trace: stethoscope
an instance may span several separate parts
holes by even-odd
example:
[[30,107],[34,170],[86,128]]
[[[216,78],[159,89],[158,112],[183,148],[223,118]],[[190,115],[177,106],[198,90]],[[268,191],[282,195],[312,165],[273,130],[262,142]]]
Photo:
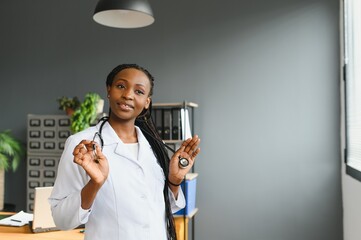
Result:
[[[104,117],[100,119],[99,122],[102,121],[102,122],[99,128],[99,131],[95,133],[93,138],[93,142],[96,142],[96,140],[98,137],[100,145],[102,151],[104,146],[104,141],[102,136],[102,132],[104,124],[108,121],[108,117]],[[153,136],[152,134],[147,131],[146,131],[143,129],[141,129],[143,133],[145,133],[152,138],[163,145],[165,147],[173,153],[177,152],[176,151],[162,141],[161,141]],[[187,158],[181,157],[179,156],[178,166],[183,169],[187,168],[189,164],[189,160]],[[94,143],[92,146],[93,151],[93,155],[96,162],[98,162],[97,158],[98,159],[96,150],[96,146]]]

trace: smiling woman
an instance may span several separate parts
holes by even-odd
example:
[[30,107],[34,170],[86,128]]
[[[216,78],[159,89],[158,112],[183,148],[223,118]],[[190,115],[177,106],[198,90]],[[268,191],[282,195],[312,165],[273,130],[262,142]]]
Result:
[[[156,130],[151,117],[154,80],[151,74],[143,68],[134,64],[123,64],[114,68],[108,76],[106,82],[107,97],[109,101],[109,116],[95,126],[86,129],[71,136],[67,140],[59,165],[58,174],[50,200],[55,224],[61,229],[72,229],[82,224],[86,225],[85,239],[92,240],[118,240],[125,239],[176,240],[176,235],[173,214],[185,207],[185,199],[180,184],[193,165],[196,157],[200,151],[199,146],[200,140],[197,135],[184,141],[178,149],[170,158],[163,142]],[[186,157],[190,163],[185,167],[179,167],[178,160]]]

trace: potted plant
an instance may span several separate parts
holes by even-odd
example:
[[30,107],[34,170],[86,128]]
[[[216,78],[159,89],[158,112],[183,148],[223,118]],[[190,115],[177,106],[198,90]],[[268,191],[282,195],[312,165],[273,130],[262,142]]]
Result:
[[1,132],[0,133],[0,211],[4,206],[4,189],[5,171],[10,171],[8,170],[16,171],[25,153],[25,148],[21,142],[15,139],[12,135],[10,130],[6,130]]
[[76,97],[71,98],[63,96],[64,97],[62,97],[58,99],[57,100],[59,104],[59,109],[65,111],[68,116],[72,116],[72,115],[76,109],[78,109],[80,105],[80,102],[78,98]]
[[71,129],[73,133],[75,133],[83,130],[89,127],[96,120],[97,116],[103,109],[103,107],[99,108],[97,104],[104,104],[104,102],[101,98],[97,93],[87,93],[84,100],[80,105],[80,106],[74,113],[71,117]]

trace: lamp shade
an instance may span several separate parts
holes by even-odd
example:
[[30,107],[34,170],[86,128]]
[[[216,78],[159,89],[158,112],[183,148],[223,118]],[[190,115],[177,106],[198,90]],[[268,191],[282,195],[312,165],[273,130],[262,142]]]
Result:
[[109,27],[122,28],[136,28],[148,26],[154,22],[153,12],[147,0],[100,0],[97,5],[93,17],[94,21],[98,23]]

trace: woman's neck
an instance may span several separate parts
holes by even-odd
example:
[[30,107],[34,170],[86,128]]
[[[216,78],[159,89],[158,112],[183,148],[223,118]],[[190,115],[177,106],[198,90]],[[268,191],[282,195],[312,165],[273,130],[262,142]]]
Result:
[[109,118],[109,123],[112,127],[120,139],[125,143],[134,143],[138,142],[137,134],[134,122],[129,121],[125,122],[121,121],[114,120],[116,119]]

